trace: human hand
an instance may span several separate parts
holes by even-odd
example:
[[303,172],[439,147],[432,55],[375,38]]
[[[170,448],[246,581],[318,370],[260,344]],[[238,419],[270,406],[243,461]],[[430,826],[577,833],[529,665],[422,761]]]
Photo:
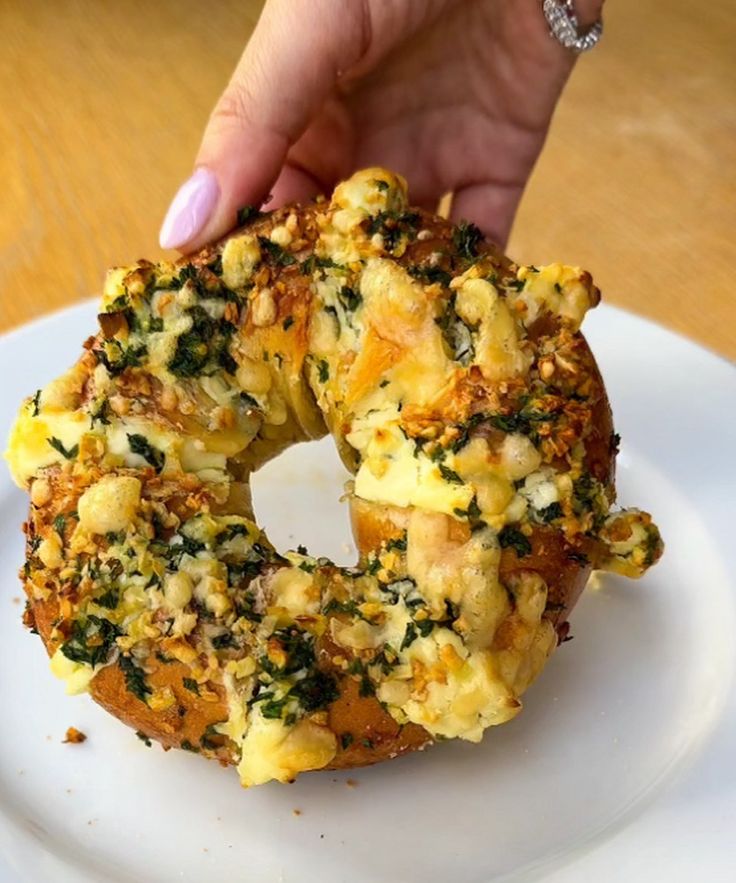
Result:
[[[238,208],[246,204],[260,205],[271,193],[268,209],[331,191],[336,183],[361,166],[384,165],[409,179],[412,203],[435,210],[441,195],[453,191],[452,217],[472,220],[500,245],[505,245],[518,202],[543,144],[555,106],[575,59],[550,36],[539,0],[269,0],[231,80],[210,117],[191,178],[179,190],[162,225],[161,246],[191,252],[233,228]],[[603,0],[576,0],[580,26],[587,26],[599,16]]]

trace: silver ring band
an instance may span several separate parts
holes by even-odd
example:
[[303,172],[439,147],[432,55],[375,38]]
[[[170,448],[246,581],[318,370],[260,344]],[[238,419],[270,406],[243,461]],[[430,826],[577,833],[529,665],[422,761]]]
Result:
[[599,42],[604,27],[601,18],[586,29],[580,29],[572,0],[543,0],[543,12],[550,29],[550,34],[565,48],[577,54],[590,50]]

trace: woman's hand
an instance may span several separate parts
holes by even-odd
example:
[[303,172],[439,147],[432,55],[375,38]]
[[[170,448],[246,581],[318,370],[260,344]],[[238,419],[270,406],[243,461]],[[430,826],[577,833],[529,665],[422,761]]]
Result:
[[[501,245],[505,244],[518,202],[544,141],[554,109],[575,58],[550,37],[539,0],[268,0],[252,37],[207,126],[192,177],[179,189],[161,229],[161,246],[190,252],[233,228],[238,207],[268,200],[268,209],[331,191],[335,184],[360,166],[383,165],[403,174],[409,180],[412,203],[435,208],[442,194],[453,191],[452,216],[472,220]],[[599,16],[602,0],[576,0],[579,23],[585,27]]]

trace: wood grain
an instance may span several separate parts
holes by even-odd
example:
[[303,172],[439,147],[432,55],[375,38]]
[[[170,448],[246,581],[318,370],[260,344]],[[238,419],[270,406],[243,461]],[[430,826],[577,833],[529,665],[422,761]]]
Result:
[[[124,2],[9,0],[0,5],[3,50],[0,54],[0,181],[0,331],[97,292],[107,266],[159,255],[156,233],[169,199],[190,168],[205,120],[257,18],[260,4],[249,0]],[[732,273],[736,262],[736,5],[730,0],[712,0],[705,6],[681,0],[612,0],[606,5],[606,33],[600,47],[579,62],[522,205],[509,250],[514,258],[540,263],[557,259],[585,266],[593,272],[608,301],[639,312],[692,337],[728,357],[736,359],[736,295]]]

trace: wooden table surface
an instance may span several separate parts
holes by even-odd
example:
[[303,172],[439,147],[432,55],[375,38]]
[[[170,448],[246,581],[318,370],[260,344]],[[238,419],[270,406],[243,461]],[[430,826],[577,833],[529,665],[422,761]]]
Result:
[[[169,198],[189,172],[204,122],[257,18],[260,4],[249,0],[203,3],[193,0],[124,0],[120,2],[9,0],[0,5],[3,50],[0,54],[0,181],[0,331],[98,292],[106,266],[159,255],[157,231]],[[730,0],[699,4],[684,0],[608,0],[604,42],[578,64],[518,216],[509,251],[518,260],[538,263],[559,259],[591,270],[607,300],[652,318],[697,340],[736,360],[736,5]]]

